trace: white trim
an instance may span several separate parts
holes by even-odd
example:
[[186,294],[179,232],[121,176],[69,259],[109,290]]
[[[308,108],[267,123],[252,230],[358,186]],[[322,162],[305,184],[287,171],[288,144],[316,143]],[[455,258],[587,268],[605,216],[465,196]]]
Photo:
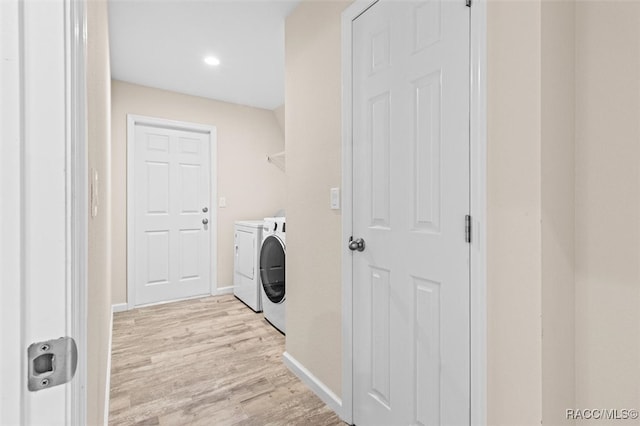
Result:
[[[134,268],[135,264],[134,257],[134,236],[130,226],[134,223],[135,213],[132,207],[134,203],[134,157],[135,125],[139,124],[165,128],[208,133],[210,137],[210,198],[209,203],[210,225],[210,256],[211,260],[210,267],[210,294],[217,294],[217,205],[217,174],[217,130],[215,126],[143,116],[131,114],[127,114],[127,304],[129,310],[137,307],[135,303],[135,287],[129,283],[134,283]],[[191,298],[203,297],[199,295]]]
[[[22,228],[23,168],[21,108],[22,102],[23,69],[21,59],[23,55],[20,37],[22,26],[20,11],[20,2],[16,0],[6,0],[0,2],[0,86],[1,99],[0,104],[0,215],[0,277],[0,348],[26,348],[24,340],[23,312],[24,306],[24,278],[21,264],[23,245],[21,232]],[[24,424],[24,401],[26,369],[22,350],[1,350],[0,357],[0,424]]]
[[[33,2],[12,0],[0,2],[0,55],[3,59],[0,70],[2,101],[0,105],[0,180],[0,258],[0,347],[17,349],[1,353],[0,424],[27,424],[40,422],[46,417],[49,423],[86,424],[86,285],[87,242],[86,170],[87,162],[85,62],[86,56],[86,29],[85,0],[59,0],[48,4],[55,13],[42,13]],[[55,152],[55,176],[63,177],[63,194],[55,181],[56,211],[63,204],[64,216],[56,217],[52,226],[63,229],[64,254],[64,288],[53,287],[63,297],[64,313],[59,315],[61,305],[57,303],[51,324],[64,323],[63,331],[56,329],[55,335],[49,335],[41,315],[35,320],[35,313],[50,314],[45,299],[44,310],[33,305],[33,296],[47,283],[30,281],[29,273],[41,261],[29,259],[29,225],[40,212],[34,214],[29,208],[29,198],[37,198],[47,191],[47,184],[27,186],[27,181],[38,182],[47,178],[49,171],[38,170],[36,160],[29,155],[40,150],[40,146],[49,148],[41,154]],[[33,340],[59,337],[61,333],[73,337],[78,347],[78,364],[75,375],[70,384],[47,392],[46,396],[39,396],[26,390],[26,349]],[[51,53],[53,59],[47,63],[52,69],[41,68],[37,64],[43,53]],[[53,27],[59,36],[51,38],[48,31]],[[50,129],[50,118],[55,121],[55,129]],[[52,402],[56,405],[55,412],[50,410]]]
[[470,162],[471,196],[470,209],[472,218],[471,269],[470,306],[471,364],[470,369],[471,379],[471,425],[486,426],[487,398],[486,392],[487,381],[486,372],[487,360],[486,353],[487,345],[486,254],[486,205],[487,189],[486,185],[487,167],[487,91],[487,54],[486,35],[487,31],[486,14],[486,0],[474,0],[471,10],[471,32],[470,37],[471,61],[470,136]]
[[85,319],[87,315],[88,215],[88,157],[86,81],[87,22],[85,1],[65,0],[66,28],[66,96],[67,138],[66,146],[67,182],[67,233],[68,273],[70,290],[68,294],[67,322],[70,326],[70,335],[75,339],[78,349],[78,364],[75,378],[71,383],[68,396],[71,402],[69,417],[71,425],[86,425],[87,413],[87,327]]
[[[473,230],[471,252],[470,336],[471,340],[470,367],[470,425],[486,425],[486,237],[486,142],[486,0],[474,0],[471,12],[470,54],[471,80],[470,107],[470,164],[471,192],[470,207],[473,220]],[[342,253],[342,407],[341,418],[348,423],[353,422],[353,386],[352,253],[346,248],[346,242],[352,234],[353,219],[352,202],[353,183],[352,170],[352,80],[352,21],[379,0],[357,0],[342,13],[342,186],[343,190],[342,231],[343,246]]]
[[112,312],[116,313],[126,311],[128,310],[128,304],[126,303],[118,303],[112,305]]
[[217,186],[217,177],[218,173],[217,158],[217,128],[213,126],[208,126],[210,129],[210,192],[209,208],[211,225],[209,229],[213,232],[210,239],[210,291],[212,295],[217,288],[217,260],[218,248],[217,244],[218,238],[218,229]]
[[341,399],[299,362],[295,358],[285,351],[282,356],[284,365],[292,372],[304,383],[330,408],[339,415],[342,411],[342,403]]
[[122,312],[137,308],[154,306],[159,305],[193,299],[197,299],[205,297],[226,295],[229,294],[233,294],[233,286],[226,286],[215,289],[210,295],[200,295],[184,298],[174,300],[157,302],[149,304],[141,305],[130,307],[128,303],[120,303],[112,305],[112,311],[115,313]]
[[226,286],[224,287],[220,287],[213,290],[211,294],[213,296],[219,296],[224,295],[233,294],[233,291],[234,287],[232,286]]
[[[125,310],[130,310],[157,306],[170,304],[184,301],[200,299],[205,298],[213,296],[209,294],[204,294],[202,295],[190,296],[188,297],[170,300],[155,302],[149,303],[147,304],[137,305],[131,308]],[[215,296],[217,295],[212,295]]]
[[342,186],[342,242],[341,246],[342,270],[342,407],[340,418],[348,424],[353,424],[353,325],[352,308],[353,304],[352,281],[353,274],[352,265],[352,253],[347,247],[347,242],[352,235],[353,225],[353,213],[352,136],[352,21],[378,0],[357,0],[342,13],[341,31],[342,35]]
[[112,354],[113,327],[113,323],[115,308],[118,305],[112,305],[110,320],[109,330],[108,351],[107,365],[106,369],[105,392],[104,411],[104,415],[103,422],[104,426],[108,426],[109,415],[110,407],[110,384],[111,376]]
[[340,414],[341,419],[349,424],[353,424],[353,319],[352,315],[353,301],[352,280],[353,276],[352,261],[353,254],[347,247],[347,242],[352,235],[353,227],[353,186],[352,163],[353,158],[352,145],[352,22],[356,18],[379,0],[357,0],[342,13],[342,149],[342,291],[342,408]]

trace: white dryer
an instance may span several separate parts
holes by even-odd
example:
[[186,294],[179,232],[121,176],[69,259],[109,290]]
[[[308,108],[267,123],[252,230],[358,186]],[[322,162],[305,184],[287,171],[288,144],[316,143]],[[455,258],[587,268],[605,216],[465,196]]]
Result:
[[285,274],[285,269],[286,247],[285,242],[286,222],[285,217],[264,218],[263,239],[260,255],[260,269],[262,296],[262,304],[264,316],[273,326],[284,334],[285,332],[285,303],[286,297]]
[[234,239],[235,243],[233,288],[235,296],[256,312],[262,312],[259,265],[259,259],[262,241],[263,221],[236,221],[235,226]]

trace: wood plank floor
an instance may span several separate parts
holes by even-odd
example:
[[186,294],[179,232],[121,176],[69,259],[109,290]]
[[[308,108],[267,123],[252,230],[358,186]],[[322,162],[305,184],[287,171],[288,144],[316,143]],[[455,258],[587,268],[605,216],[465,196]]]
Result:
[[284,348],[284,337],[267,323],[260,314],[256,314],[231,295],[183,301],[118,313],[114,315],[109,425],[257,425],[345,425],[333,412],[283,365],[281,358]]

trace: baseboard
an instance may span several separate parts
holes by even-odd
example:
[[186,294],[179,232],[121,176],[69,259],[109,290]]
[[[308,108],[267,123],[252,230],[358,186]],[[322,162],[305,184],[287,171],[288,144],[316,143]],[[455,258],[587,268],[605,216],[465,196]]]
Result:
[[122,310],[130,310],[140,308],[144,308],[161,305],[168,304],[190,300],[198,299],[211,296],[216,296],[228,294],[233,294],[233,286],[217,288],[215,291],[210,294],[204,294],[171,300],[169,300],[140,305],[130,307],[126,304],[117,304],[118,308],[120,308],[119,305],[123,305]]
[[304,383],[328,406],[342,419],[342,402],[340,398],[300,363],[287,352],[283,352],[283,362],[287,368],[291,371]]
[[233,294],[233,286],[227,286],[225,287],[220,287],[216,288],[212,294],[213,296],[217,296],[229,294]]
[[112,312],[114,313],[126,311],[129,309],[127,303],[118,303],[112,305]]
[[[110,318],[109,332],[108,347],[108,354],[106,371],[105,390],[104,413],[104,426],[108,426],[109,422],[110,394],[111,363],[112,342],[113,336],[113,315],[116,310],[116,305],[112,305],[112,310]],[[124,305],[126,309],[127,303],[123,304],[118,305]]]

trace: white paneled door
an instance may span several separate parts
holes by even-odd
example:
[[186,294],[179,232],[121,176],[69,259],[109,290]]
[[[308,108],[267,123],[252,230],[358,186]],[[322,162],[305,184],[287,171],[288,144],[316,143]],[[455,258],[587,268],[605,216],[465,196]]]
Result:
[[432,0],[428,1],[380,1],[353,21],[353,238],[365,241],[363,252],[353,242],[353,391],[354,423],[360,425],[461,425],[470,423],[470,326],[469,322],[470,248],[465,236],[465,218],[469,213],[470,186],[469,151],[469,58],[470,10],[463,0]]
[[135,124],[134,179],[134,270],[135,304],[140,305],[184,298],[210,293],[211,231],[215,232],[215,223],[210,223],[210,134],[149,125]]

